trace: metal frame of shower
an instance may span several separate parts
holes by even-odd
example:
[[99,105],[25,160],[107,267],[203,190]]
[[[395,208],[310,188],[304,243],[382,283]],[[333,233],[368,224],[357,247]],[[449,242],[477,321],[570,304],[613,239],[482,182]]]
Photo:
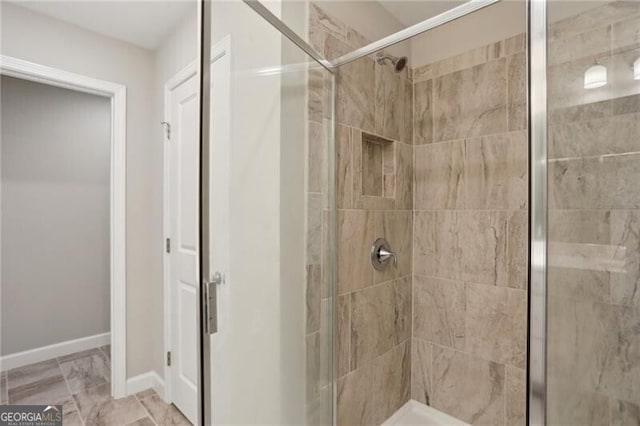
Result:
[[[542,426],[546,424],[546,336],[547,240],[547,111],[546,84],[547,0],[525,0],[527,4],[527,64],[529,135],[529,290],[527,355],[527,402],[526,413],[528,425]],[[326,59],[258,0],[242,0],[254,11],[324,68],[332,74],[332,89],[335,94],[335,73],[339,67],[494,4],[502,0],[472,0],[330,61]],[[201,0],[200,33],[202,38],[200,43],[201,109],[200,212],[200,267],[201,289],[210,273],[208,262],[210,234],[209,223],[202,218],[209,218],[209,150],[208,137],[209,133],[210,91],[209,67],[203,64],[210,64],[211,32],[211,0]],[[210,336],[206,332],[205,316],[206,308],[202,302],[200,309],[200,381],[199,422],[203,425],[212,425],[210,380],[211,360]],[[333,424],[336,425],[336,384],[333,380]],[[332,354],[335,379],[335,349]],[[335,332],[332,342],[335,348]],[[333,309],[335,313],[335,296]]]

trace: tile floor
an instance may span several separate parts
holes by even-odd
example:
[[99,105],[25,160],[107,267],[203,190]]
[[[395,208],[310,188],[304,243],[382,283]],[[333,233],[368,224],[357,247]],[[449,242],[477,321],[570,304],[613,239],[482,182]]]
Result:
[[192,425],[173,405],[165,403],[154,390],[148,390],[123,398],[115,400],[110,396],[110,346],[104,346],[2,372],[0,372],[0,404],[63,404],[63,425],[68,426],[147,426]]

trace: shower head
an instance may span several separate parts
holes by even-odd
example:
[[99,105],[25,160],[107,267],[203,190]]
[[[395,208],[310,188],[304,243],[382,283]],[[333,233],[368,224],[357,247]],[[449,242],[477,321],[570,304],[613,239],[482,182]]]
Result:
[[391,55],[385,55],[380,51],[376,56],[376,62],[381,65],[387,60],[391,62],[394,67],[394,71],[397,73],[401,72],[405,67],[407,63],[407,56],[400,57],[396,57]]

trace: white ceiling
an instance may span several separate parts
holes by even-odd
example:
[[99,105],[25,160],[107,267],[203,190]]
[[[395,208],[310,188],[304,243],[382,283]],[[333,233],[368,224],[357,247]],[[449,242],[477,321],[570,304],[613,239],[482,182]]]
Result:
[[406,27],[416,24],[466,2],[466,0],[424,0],[420,1],[394,0],[378,0],[381,5],[402,24]]
[[191,12],[196,10],[196,0],[154,1],[82,0],[84,1],[14,1],[15,4],[83,28],[148,49],[154,49],[158,47],[184,17]]

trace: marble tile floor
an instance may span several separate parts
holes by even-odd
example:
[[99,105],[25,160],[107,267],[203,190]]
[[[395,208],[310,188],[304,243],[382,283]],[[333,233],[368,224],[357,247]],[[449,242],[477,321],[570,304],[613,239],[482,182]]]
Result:
[[0,404],[63,404],[63,425],[68,426],[147,426],[192,425],[175,406],[165,403],[155,391],[150,389],[116,400],[110,397],[110,347],[108,345],[1,372],[0,373]]

